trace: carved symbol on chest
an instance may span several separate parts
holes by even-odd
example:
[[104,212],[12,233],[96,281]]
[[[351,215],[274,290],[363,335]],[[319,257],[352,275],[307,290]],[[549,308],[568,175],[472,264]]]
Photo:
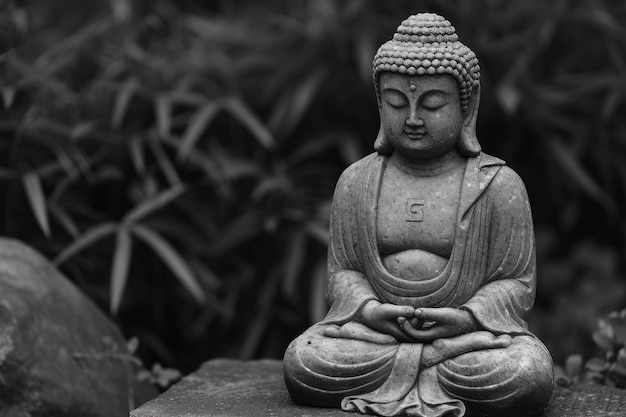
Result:
[[423,208],[426,202],[422,199],[408,198],[406,204],[406,216],[407,214],[406,222],[423,222]]

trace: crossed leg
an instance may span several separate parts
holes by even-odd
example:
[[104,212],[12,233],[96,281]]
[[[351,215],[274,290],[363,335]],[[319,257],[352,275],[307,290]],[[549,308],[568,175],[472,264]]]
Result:
[[530,336],[517,336],[512,339],[511,345],[507,348],[470,352],[445,361],[437,365],[438,380],[443,390],[450,395],[463,401],[471,412],[477,415],[490,415],[525,416],[542,413],[547,406],[553,389],[553,375],[552,360],[548,351],[540,341]]

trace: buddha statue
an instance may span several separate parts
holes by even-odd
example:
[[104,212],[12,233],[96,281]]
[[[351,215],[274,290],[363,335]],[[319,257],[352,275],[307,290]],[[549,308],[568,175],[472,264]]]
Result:
[[375,152],[348,167],[338,181],[332,203],[326,293],[330,308],[325,318],[291,342],[284,356],[284,376],[289,393],[296,403],[385,416],[527,416],[541,414],[548,404],[553,388],[553,363],[547,348],[528,330],[525,318],[533,306],[536,286],[536,269],[533,225],[527,193],[520,177],[501,160],[482,152],[475,132],[480,90],[480,70],[475,54],[460,42],[451,23],[437,14],[417,14],[402,22],[392,40],[382,45],[373,60],[373,74],[382,125],[374,145]]

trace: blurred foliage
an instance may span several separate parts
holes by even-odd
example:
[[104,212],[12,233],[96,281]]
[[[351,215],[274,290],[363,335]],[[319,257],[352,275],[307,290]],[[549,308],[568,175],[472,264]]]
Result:
[[587,370],[591,373],[593,378],[603,383],[609,384],[621,388],[626,388],[626,309],[619,312],[614,312],[610,314],[604,319],[599,321],[599,329],[593,335],[593,340],[603,353],[602,357],[594,357],[586,363]]
[[584,380],[593,381],[623,389],[626,388],[626,309],[619,312],[613,312],[598,321],[598,328],[593,334],[592,338],[598,349],[602,351],[602,356],[590,358],[583,366],[583,356],[579,354],[570,355],[566,360],[564,367],[556,366],[555,379],[558,384],[566,386],[578,381]]
[[402,19],[421,10],[444,14],[480,59],[483,77],[479,137],[485,151],[505,159],[525,180],[535,215],[539,276],[537,307],[530,323],[560,363],[568,354],[593,350],[588,341],[598,317],[625,305],[626,283],[624,279],[626,220],[620,214],[626,209],[626,82],[626,3],[595,0],[547,0],[511,3],[502,0],[377,2],[357,0],[110,1],[14,2],[6,2],[0,16],[0,58],[2,111],[0,119],[0,233],[26,241],[52,258],[87,294],[116,317],[127,336],[140,339],[139,353],[147,364],[158,362],[188,371],[210,357],[281,357],[288,341],[324,314],[323,288],[329,207],[335,182],[345,166],[370,152],[378,128],[377,107],[371,79],[371,61],[378,45],[390,38]]

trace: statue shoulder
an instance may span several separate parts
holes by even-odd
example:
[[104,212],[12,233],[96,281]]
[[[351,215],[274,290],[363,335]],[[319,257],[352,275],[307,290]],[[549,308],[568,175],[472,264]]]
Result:
[[364,183],[363,179],[366,178],[371,169],[378,163],[382,163],[382,158],[387,158],[374,153],[359,160],[346,168],[341,175],[336,185],[333,198],[333,205],[334,209],[341,207],[353,206],[364,190]]
[[366,156],[347,167],[343,172],[340,177],[337,184],[337,188],[341,187],[350,186],[356,183],[372,168],[373,164],[381,163],[386,160],[386,156],[382,156],[376,153],[373,153]]
[[494,179],[494,185],[499,188],[512,191],[515,190],[526,192],[525,186],[523,181],[519,175],[511,168],[505,165],[500,167],[497,174]]
[[495,172],[490,188],[503,191],[508,190],[512,187],[515,189],[525,190],[524,184],[520,176],[501,159],[482,152],[481,151],[479,158],[480,158],[479,163],[480,169],[483,174],[488,176],[491,171],[491,176]]
[[527,190],[521,177],[511,168],[507,166],[501,166],[491,184],[489,188],[492,196],[492,200],[497,211],[511,211],[516,212],[530,206]]

